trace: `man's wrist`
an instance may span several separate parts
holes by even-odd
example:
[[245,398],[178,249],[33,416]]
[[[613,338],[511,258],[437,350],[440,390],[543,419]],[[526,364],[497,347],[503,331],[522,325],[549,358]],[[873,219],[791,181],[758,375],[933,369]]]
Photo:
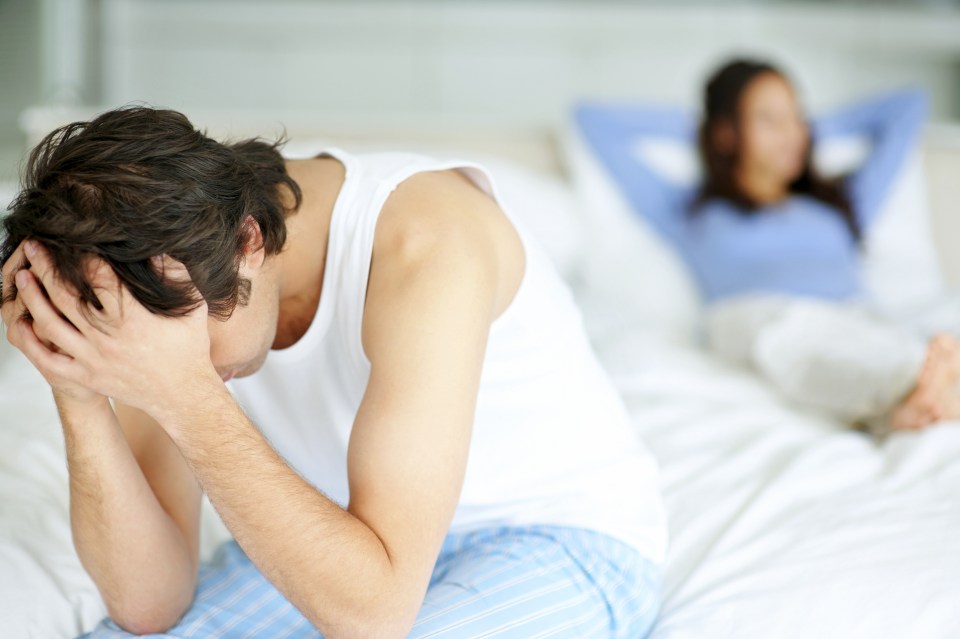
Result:
[[72,396],[54,391],[54,397],[69,455],[74,448],[74,444],[79,438],[88,443],[99,441],[102,436],[109,437],[112,430],[119,428],[115,413],[109,399],[103,395],[87,399],[79,399]]
[[186,428],[204,418],[208,411],[220,411],[225,402],[233,403],[233,399],[221,378],[217,375],[215,370],[211,368],[209,372],[201,373],[193,377],[189,383],[184,385],[182,389],[166,401],[146,411],[167,431],[176,444],[180,444],[178,435]]
[[87,416],[91,415],[96,416],[102,415],[106,411],[112,411],[112,407],[108,398],[101,395],[96,395],[89,398],[80,399],[66,393],[53,389],[53,396],[59,413],[62,418],[69,418],[82,419]]

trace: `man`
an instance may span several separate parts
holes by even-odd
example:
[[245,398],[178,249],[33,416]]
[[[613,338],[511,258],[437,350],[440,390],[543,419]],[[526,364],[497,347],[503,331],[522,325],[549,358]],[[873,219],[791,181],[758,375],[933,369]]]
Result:
[[[74,542],[111,615],[90,637],[124,637],[143,632],[172,637],[501,637],[641,637],[649,631],[658,607],[658,564],[663,557],[664,527],[652,460],[630,432],[624,408],[589,348],[573,300],[542,252],[502,210],[481,168],[402,154],[354,156],[332,149],[309,160],[284,161],[274,145],[255,140],[226,145],[204,136],[180,113],[139,107],[119,109],[53,132],[31,153],[23,189],[4,222],[2,311],[9,338],[52,384],[67,443]],[[206,493],[235,538],[201,571],[198,559],[200,493]]]

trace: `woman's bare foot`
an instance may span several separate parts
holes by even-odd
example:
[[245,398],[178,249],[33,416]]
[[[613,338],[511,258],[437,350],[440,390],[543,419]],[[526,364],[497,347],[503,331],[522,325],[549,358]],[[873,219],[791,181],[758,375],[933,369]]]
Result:
[[960,418],[960,394],[957,387],[960,382],[960,343],[950,334],[938,334],[930,340],[925,362],[914,389],[894,410],[891,416],[891,427],[895,430],[918,430],[938,421]]

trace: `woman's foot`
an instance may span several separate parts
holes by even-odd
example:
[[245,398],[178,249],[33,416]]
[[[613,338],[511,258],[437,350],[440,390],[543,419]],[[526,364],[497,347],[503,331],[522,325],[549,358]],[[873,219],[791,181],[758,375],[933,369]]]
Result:
[[939,421],[960,418],[960,393],[957,388],[960,383],[960,343],[950,334],[938,334],[930,341],[925,362],[914,389],[894,410],[891,416],[891,427],[895,430],[917,430]]

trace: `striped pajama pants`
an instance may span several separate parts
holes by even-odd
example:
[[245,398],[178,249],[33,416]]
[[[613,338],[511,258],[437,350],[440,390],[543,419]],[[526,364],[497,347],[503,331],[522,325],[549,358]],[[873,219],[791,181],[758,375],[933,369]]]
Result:
[[[651,629],[659,608],[659,569],[627,545],[602,534],[580,529],[546,526],[492,528],[448,535],[441,549],[422,608],[409,637],[417,639],[471,639],[485,637],[528,639],[643,639]],[[201,569],[195,603],[177,624],[165,634],[145,635],[157,639],[216,638],[323,639],[316,629],[263,577],[234,541],[221,545],[211,563]],[[125,639],[134,637],[107,619],[79,639]]]

